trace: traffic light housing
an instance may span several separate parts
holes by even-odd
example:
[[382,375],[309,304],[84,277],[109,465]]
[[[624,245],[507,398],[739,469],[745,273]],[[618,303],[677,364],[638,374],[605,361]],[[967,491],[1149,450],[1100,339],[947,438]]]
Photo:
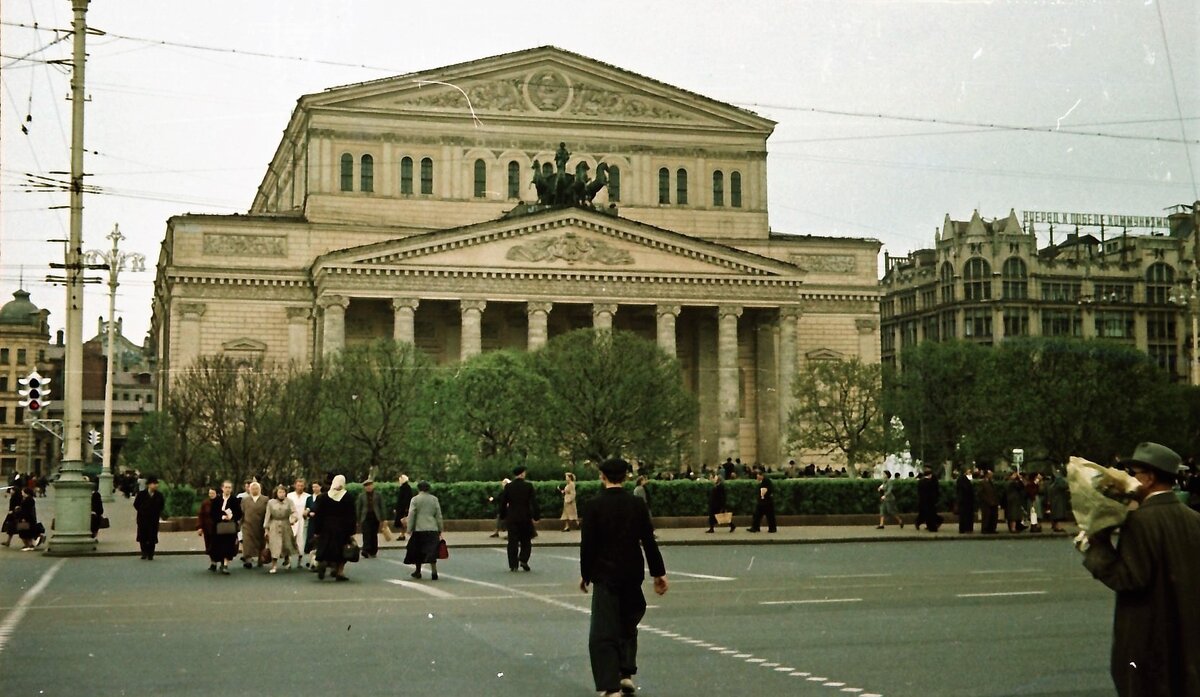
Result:
[[50,404],[49,395],[50,380],[43,377],[35,370],[26,377],[17,379],[20,386],[18,393],[20,397],[19,405],[24,408],[30,413],[37,414],[46,409]]

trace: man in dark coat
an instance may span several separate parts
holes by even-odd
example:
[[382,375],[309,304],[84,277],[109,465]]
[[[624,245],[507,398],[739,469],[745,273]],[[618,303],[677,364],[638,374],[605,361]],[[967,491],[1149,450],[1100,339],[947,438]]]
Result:
[[974,526],[975,502],[975,492],[973,483],[964,470],[960,472],[955,484],[956,502],[960,534],[972,533]]
[[758,482],[757,500],[751,527],[747,528],[747,532],[759,532],[762,519],[766,518],[768,525],[768,533],[777,533],[776,522],[773,499],[773,491],[774,485],[762,469],[755,471],[755,476]]
[[134,500],[134,507],[136,511],[136,538],[141,548],[141,560],[153,560],[155,548],[158,541],[159,522],[165,505],[165,501],[162,493],[158,491],[159,480],[155,477],[151,476],[146,478],[146,488],[138,492]]
[[[708,508],[708,520],[710,527],[706,532],[711,533],[715,532],[714,528],[717,523],[716,515],[726,511],[727,493],[725,485],[725,481],[720,474],[711,474],[712,488],[709,493]],[[731,518],[729,528],[731,534],[736,529]]]
[[999,498],[994,483],[992,470],[984,470],[983,477],[980,487],[981,521],[981,534],[995,534],[997,531]]
[[406,540],[405,534],[406,530],[405,523],[411,501],[413,497],[412,487],[406,474],[402,474],[399,478],[399,485],[397,488],[397,496],[395,512],[394,527],[398,534],[397,537],[400,540]]
[[654,591],[661,596],[668,590],[665,565],[656,543],[649,511],[643,502],[624,489],[622,485],[630,466],[623,460],[615,458],[603,462],[600,467],[603,490],[586,505],[582,518],[580,552],[581,590],[587,594],[589,585],[593,585],[589,642],[589,655],[596,690],[605,697],[615,697],[636,692],[632,677],[637,673],[637,627],[647,607],[641,587],[647,563],[654,582]]
[[941,517],[937,512],[937,505],[940,492],[940,487],[930,468],[925,467],[917,484],[918,514],[915,526],[918,530],[923,522],[929,532],[937,532],[942,521]]
[[1122,462],[1141,485],[1135,495],[1140,503],[1120,527],[1118,548],[1111,541],[1112,528],[1092,533],[1083,564],[1095,577],[1117,593],[1114,618],[1111,672],[1119,697],[1195,697],[1200,695],[1200,572],[1200,514],[1187,508],[1172,491],[1180,470],[1180,458],[1173,450],[1155,443],[1145,442],[1138,445],[1130,459]]
[[514,479],[503,488],[500,499],[500,510],[508,531],[507,550],[508,564],[510,571],[516,571],[518,564],[525,571],[531,571],[528,563],[531,553],[531,544],[535,524],[541,519],[533,486],[526,479],[526,467],[518,467],[513,471]]
[[381,522],[385,520],[384,515],[384,508],[381,495],[375,491],[375,482],[369,478],[363,482],[363,492],[355,498],[355,511],[358,528],[364,538],[361,552],[362,558],[371,558],[377,556],[378,550],[378,538]]

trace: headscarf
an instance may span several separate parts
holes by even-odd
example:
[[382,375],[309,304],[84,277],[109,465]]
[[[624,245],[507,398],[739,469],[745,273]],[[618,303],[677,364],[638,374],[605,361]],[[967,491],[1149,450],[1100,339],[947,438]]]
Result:
[[403,474],[399,476],[399,484],[403,485],[404,484],[408,483],[410,480],[408,476],[409,475]]
[[339,474],[334,477],[327,495],[333,500],[339,502],[345,496],[346,492],[345,486],[346,484],[346,480],[345,476]]

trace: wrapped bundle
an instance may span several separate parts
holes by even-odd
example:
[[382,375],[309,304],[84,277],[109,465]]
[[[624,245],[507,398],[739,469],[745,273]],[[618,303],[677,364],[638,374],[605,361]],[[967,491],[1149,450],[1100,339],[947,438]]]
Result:
[[1073,512],[1077,523],[1083,534],[1090,534],[1103,529],[1119,526],[1124,520],[1129,511],[1128,504],[1132,501],[1139,484],[1135,478],[1122,470],[1102,466],[1079,457],[1070,457],[1067,467],[1067,478]]

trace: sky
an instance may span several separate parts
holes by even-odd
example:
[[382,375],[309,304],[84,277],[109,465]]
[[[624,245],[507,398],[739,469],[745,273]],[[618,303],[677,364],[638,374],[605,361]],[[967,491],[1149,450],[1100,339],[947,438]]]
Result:
[[[88,42],[85,169],[98,192],[84,198],[84,249],[107,249],[114,224],[126,235],[121,250],[147,255],[147,272],[121,274],[116,306],[127,336],[139,343],[149,327],[154,267],[169,217],[184,213],[246,213],[298,97],[335,86],[425,70],[543,45],[554,45],[752,111],[779,123],[768,143],[769,218],[774,232],[876,238],[892,256],[930,246],[947,213],[955,220],[1004,217],[1011,209],[1163,216],[1167,207],[1200,199],[1195,172],[1200,166],[1200,4],[1193,0],[822,0],[717,2],[702,0],[583,3],[277,0],[182,2],[159,0],[92,0],[88,13]],[[66,179],[71,135],[69,66],[51,62],[71,57],[71,0],[2,0],[0,12],[0,303],[23,283],[36,305],[50,309],[52,331],[64,324],[65,290],[45,283],[49,263],[62,262],[68,228],[67,193],[32,189],[29,177]],[[89,338],[107,307],[107,286],[95,285],[85,291],[84,329]]]

